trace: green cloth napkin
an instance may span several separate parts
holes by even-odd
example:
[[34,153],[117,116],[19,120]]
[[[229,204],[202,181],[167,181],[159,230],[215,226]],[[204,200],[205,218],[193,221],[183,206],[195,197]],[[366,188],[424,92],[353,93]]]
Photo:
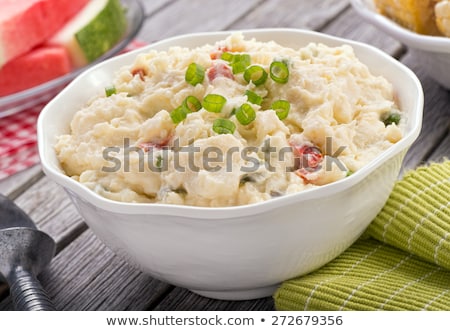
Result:
[[360,239],[338,257],[321,268],[307,275],[284,281],[274,295],[275,306],[276,310],[450,310],[450,160],[422,167],[408,173],[396,183],[388,201]]

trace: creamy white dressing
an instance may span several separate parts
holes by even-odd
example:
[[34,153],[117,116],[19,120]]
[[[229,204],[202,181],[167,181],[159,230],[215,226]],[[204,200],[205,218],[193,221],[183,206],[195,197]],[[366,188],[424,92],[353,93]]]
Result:
[[[238,32],[214,45],[207,45],[193,49],[176,47],[164,52],[153,51],[138,56],[133,64],[120,70],[113,83],[118,93],[109,97],[98,95],[76,113],[71,123],[70,133],[59,137],[55,147],[60,163],[67,174],[103,196],[117,201],[179,204],[201,206],[230,206],[250,204],[305,190],[312,187],[337,181],[358,170],[402,137],[401,124],[384,125],[382,119],[385,114],[399,111],[395,103],[392,85],[384,78],[371,74],[368,68],[358,60],[350,46],[333,47],[312,43],[296,50],[284,47],[274,42],[265,43],[246,39]],[[233,53],[250,54],[252,65],[259,65],[268,71],[272,60],[284,60],[289,66],[289,81],[283,85],[269,78],[261,87],[246,82],[242,73],[226,76],[208,75],[209,69],[219,65],[230,66],[219,57],[224,50]],[[201,101],[208,94],[220,94],[227,100],[220,114],[202,109],[188,114],[182,122],[175,124],[170,115],[190,95]],[[248,101],[245,91],[250,90],[264,98],[261,105],[252,105],[257,117],[249,125],[242,125],[234,114],[237,108]],[[203,83],[193,86],[185,81],[186,68],[193,62],[205,68],[207,73]],[[234,123],[235,131],[231,134],[219,134],[212,129],[216,118],[224,118]],[[290,109],[287,118],[280,120],[270,105],[280,99],[289,101]]]

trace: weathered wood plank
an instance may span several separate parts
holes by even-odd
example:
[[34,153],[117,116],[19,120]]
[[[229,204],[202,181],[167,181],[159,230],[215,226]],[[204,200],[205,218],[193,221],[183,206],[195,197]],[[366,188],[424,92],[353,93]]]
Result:
[[439,145],[433,152],[427,160],[427,161],[440,162],[450,159],[450,129],[446,136]]
[[43,176],[41,169],[40,164],[39,164],[32,167],[0,180],[0,193],[13,199],[18,195],[19,195],[30,186],[37,180]]
[[87,231],[57,256],[48,273],[43,278],[43,285],[47,284],[49,293],[59,305],[61,310],[143,310],[166,291],[169,286],[144,275],[118,258],[93,235],[91,231]]
[[33,220],[36,224],[38,228],[44,231],[54,238],[58,243],[71,232],[78,231],[79,227],[86,228],[81,217],[63,189],[47,177],[43,177],[36,184],[32,186],[15,200],[16,204],[24,210]]
[[420,135],[416,141],[411,147],[404,160],[404,166],[405,170],[412,169],[426,161],[428,157],[441,142],[448,132],[450,121],[450,92],[443,88],[425,73],[424,68],[420,67],[412,54],[407,54],[401,61],[412,69],[420,79],[424,90],[424,95],[425,99],[422,129]]
[[352,7],[349,7],[340,15],[321,30],[321,32],[336,36],[362,42],[367,43],[378,48],[395,57],[399,56],[404,52],[404,48],[400,43],[369,24],[363,21],[361,17],[356,13]]
[[253,10],[247,15],[234,22],[227,29],[241,29],[258,28],[275,27],[300,28],[314,30],[319,30],[342,11],[349,6],[349,0],[325,0],[321,1],[299,0],[269,0],[262,3]]
[[[87,231],[73,242],[53,259],[49,268],[41,273],[39,279],[58,310],[145,310],[157,301],[172,287],[145,275],[130,266],[114,255],[114,253],[101,243],[91,231]],[[0,310],[11,310],[12,306],[9,299],[0,304]]]
[[177,287],[164,298],[154,310],[163,311],[171,310],[184,311],[243,311],[252,311],[250,310],[266,311],[275,310],[273,303],[273,299],[270,297],[252,300],[236,301],[217,300],[206,298],[181,288]]
[[146,16],[150,16],[155,14],[156,12],[174,2],[176,0],[150,0],[152,1],[144,0],[140,0],[140,2],[144,8]]
[[196,32],[213,31],[222,30],[254,7],[261,0],[252,0],[244,1],[238,0],[216,1],[194,0],[179,0],[170,4],[147,19],[137,38],[147,42],[152,42],[156,40],[160,40],[175,35]]
[[[32,218],[39,228],[51,235],[57,243],[59,253],[53,260],[48,270],[44,271],[40,276],[43,285],[57,304],[57,309],[72,310],[141,310],[153,305],[152,298],[155,300],[173,287],[152,279],[129,266],[117,257],[97,239],[91,230],[77,238],[87,227],[66,194],[63,189],[46,177],[44,177],[18,198],[15,202]],[[0,310],[8,310],[13,309],[9,298],[0,304]],[[6,288],[2,285],[0,293],[0,298],[6,296]]]

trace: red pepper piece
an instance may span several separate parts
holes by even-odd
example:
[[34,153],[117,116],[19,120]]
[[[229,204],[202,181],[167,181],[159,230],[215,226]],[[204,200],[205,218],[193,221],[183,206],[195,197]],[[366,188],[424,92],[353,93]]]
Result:
[[230,67],[223,63],[216,63],[216,64],[209,68],[207,72],[207,75],[210,82],[219,77],[225,77],[234,80],[234,76],[230,68]]
[[225,46],[221,46],[217,49],[215,50],[210,53],[210,58],[213,60],[220,59],[223,53],[225,52],[229,52],[229,49]]
[[323,157],[322,153],[318,147],[305,145],[299,146],[294,145],[292,148],[294,152],[295,157],[299,162],[297,169],[301,169],[300,168],[308,170],[309,169],[316,170],[316,169],[322,161]]
[[159,150],[165,148],[163,147],[167,147],[170,140],[170,137],[163,140],[155,141],[143,142],[139,144],[139,148],[143,149],[146,152],[153,149],[157,149]]
[[144,69],[140,68],[136,68],[131,71],[131,73],[134,77],[134,75],[139,75],[140,78],[143,82],[145,79],[145,77],[146,73]]

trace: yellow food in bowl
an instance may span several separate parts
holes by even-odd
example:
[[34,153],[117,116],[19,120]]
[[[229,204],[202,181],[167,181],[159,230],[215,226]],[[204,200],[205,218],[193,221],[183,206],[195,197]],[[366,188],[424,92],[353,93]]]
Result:
[[284,47],[274,42],[247,41],[242,34],[236,33],[213,45],[191,48],[173,47],[166,51],[153,51],[138,55],[134,63],[121,69],[103,95],[97,95],[72,118],[70,134],[60,135],[55,146],[58,158],[65,173],[106,198],[126,202],[146,202],[215,207],[244,205],[267,200],[340,180],[361,168],[403,137],[401,113],[395,102],[393,88],[385,78],[371,74],[367,66],[359,61],[350,46],[331,47],[313,42],[299,49]]
[[395,21],[406,28],[419,34],[432,35],[441,35],[450,36],[450,2],[446,0],[374,0],[376,6],[380,13]]
[[450,37],[450,1],[444,0],[445,1],[441,1],[435,5],[436,24],[441,33],[448,37]]

